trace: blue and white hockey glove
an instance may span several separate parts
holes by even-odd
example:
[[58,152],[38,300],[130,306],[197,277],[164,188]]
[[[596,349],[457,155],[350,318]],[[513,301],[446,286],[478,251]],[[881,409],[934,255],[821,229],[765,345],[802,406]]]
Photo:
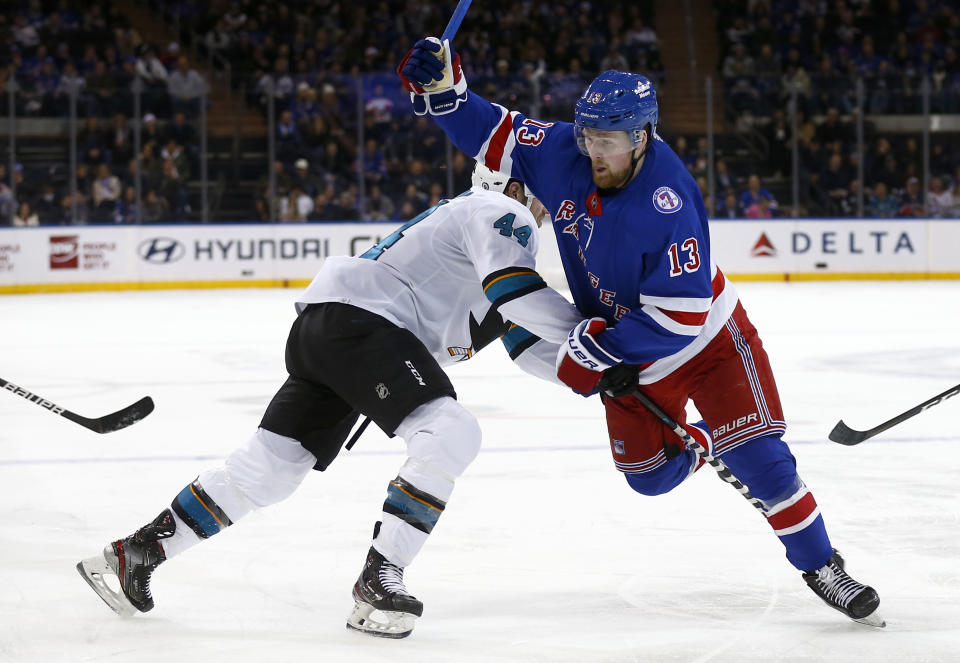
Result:
[[621,360],[604,350],[597,341],[597,337],[606,329],[606,322],[603,318],[595,317],[581,322],[569,333],[566,342],[561,344],[557,360],[557,377],[576,392],[586,395],[592,394],[598,389],[602,377],[607,370],[621,365]]
[[441,43],[437,38],[431,37],[417,42],[400,63],[396,71],[405,89],[410,92],[415,114],[422,115],[429,113],[433,115],[442,115],[455,111],[461,102],[467,98],[467,83],[463,75],[459,57],[448,40]]

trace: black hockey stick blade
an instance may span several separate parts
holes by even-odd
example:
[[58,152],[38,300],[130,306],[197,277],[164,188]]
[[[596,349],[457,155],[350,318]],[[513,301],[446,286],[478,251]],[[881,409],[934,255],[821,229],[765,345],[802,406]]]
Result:
[[145,397],[133,404],[113,413],[97,418],[87,418],[70,411],[16,384],[0,378],[0,390],[8,391],[88,429],[101,434],[120,430],[133,424],[150,414],[154,409],[154,403],[150,397]]
[[154,403],[151,397],[147,396],[128,406],[116,412],[94,419],[83,417],[67,410],[62,411],[61,415],[68,419],[97,433],[103,434],[123,429],[139,421],[149,415],[154,409]]
[[851,429],[841,420],[837,423],[828,436],[830,440],[846,446],[853,446],[882,432],[898,424],[947,399],[960,393],[960,385],[956,385],[948,390],[873,428],[863,431]]
[[860,431],[852,429],[845,424],[841,419],[831,431],[828,436],[830,440],[844,445],[851,446],[858,444],[869,437],[875,434],[870,431]]

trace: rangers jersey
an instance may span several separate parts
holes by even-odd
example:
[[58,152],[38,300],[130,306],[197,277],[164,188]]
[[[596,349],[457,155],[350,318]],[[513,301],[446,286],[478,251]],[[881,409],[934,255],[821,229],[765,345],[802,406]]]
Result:
[[558,345],[582,318],[573,305],[546,284],[535,269],[539,229],[530,211],[521,203],[503,194],[475,187],[452,199],[442,201],[410,220],[358,257],[329,257],[298,301],[298,310],[310,303],[341,302],[369,310],[414,333],[426,346],[441,366],[468,359],[493,340],[502,337],[513,360],[542,338],[554,345],[541,348],[539,370],[521,364],[530,373],[555,380],[553,365]]
[[458,147],[489,167],[523,181],[550,211],[564,269],[575,304],[585,316],[604,318],[610,327],[598,339],[604,350],[622,361],[643,366],[641,384],[659,380],[699,353],[722,328],[737,305],[737,293],[711,259],[707,214],[697,185],[676,154],[658,137],[650,142],[640,172],[626,187],[612,194],[599,192],[592,179],[590,159],[579,152],[572,123],[543,123],[486,101],[471,91],[455,112],[433,117]]

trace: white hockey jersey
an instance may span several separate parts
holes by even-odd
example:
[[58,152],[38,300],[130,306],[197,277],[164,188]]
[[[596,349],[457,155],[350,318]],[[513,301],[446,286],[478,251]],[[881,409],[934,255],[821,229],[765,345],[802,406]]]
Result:
[[[514,361],[533,375],[555,380],[553,361],[558,345],[582,318],[574,306],[546,284],[534,268],[540,230],[527,207],[501,193],[474,187],[454,199],[444,200],[410,220],[359,257],[329,257],[297,303],[300,310],[308,303],[341,302],[369,310],[414,333],[442,366],[467,359],[500,336]],[[553,345],[540,344],[536,367],[517,359],[541,338]]]

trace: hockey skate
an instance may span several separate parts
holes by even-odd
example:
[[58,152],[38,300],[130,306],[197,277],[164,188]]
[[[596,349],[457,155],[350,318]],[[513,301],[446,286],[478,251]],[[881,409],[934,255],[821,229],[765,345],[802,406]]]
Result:
[[[151,610],[154,606],[150,588],[151,573],[167,558],[158,539],[169,537],[173,531],[173,520],[170,511],[166,510],[152,522],[126,538],[107,544],[101,555],[85,559],[76,565],[78,572],[109,607],[122,616],[130,616]],[[108,580],[112,575],[116,582],[108,585]],[[119,590],[110,585],[119,583]]]
[[407,637],[412,631],[415,619],[422,615],[423,604],[408,593],[403,581],[403,568],[391,563],[372,546],[367,555],[363,571],[354,586],[352,593],[355,605],[346,623],[347,628],[354,629],[374,636],[397,639]]
[[844,571],[844,560],[835,548],[833,554],[826,565],[814,571],[803,572],[803,577],[810,588],[828,605],[850,617],[854,621],[867,625],[884,628],[885,622],[877,611],[880,600],[875,590],[856,581]]

